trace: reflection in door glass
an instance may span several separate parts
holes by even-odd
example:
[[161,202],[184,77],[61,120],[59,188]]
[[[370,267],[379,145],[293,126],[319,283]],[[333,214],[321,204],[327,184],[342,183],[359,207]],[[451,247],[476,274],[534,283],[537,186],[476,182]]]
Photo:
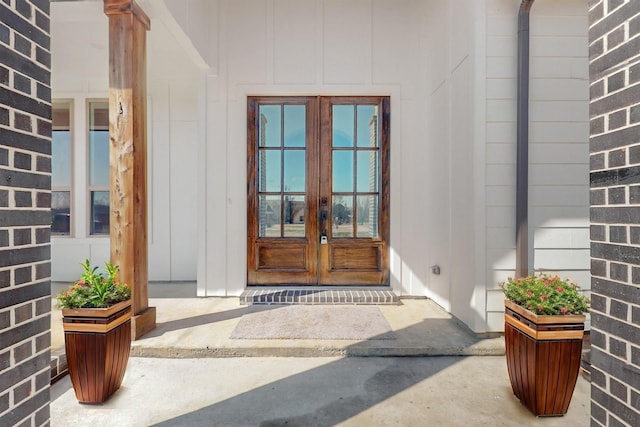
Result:
[[333,132],[332,136],[333,140],[333,147],[354,147],[354,105],[334,105],[333,108],[333,127],[332,125]]
[[332,212],[332,238],[343,237],[353,237],[353,198],[350,196],[333,195]]
[[354,188],[353,178],[353,159],[354,153],[351,149],[346,151],[340,150],[333,150],[332,175],[332,192],[353,192]]
[[261,196],[259,204],[259,237],[281,237],[281,196]]
[[357,147],[378,147],[377,115],[377,106],[369,105],[357,105]]
[[369,150],[357,151],[357,192],[378,192],[378,168],[377,151]]
[[368,195],[366,196],[357,196],[357,206],[356,211],[357,218],[356,233],[356,237],[363,238],[378,238],[378,195]]
[[259,132],[259,146],[264,147],[277,147],[281,146],[281,105],[261,105],[259,119],[260,117]]
[[260,191],[267,192],[277,192],[281,191],[281,150],[260,150],[260,166],[259,187]]
[[305,192],[305,172],[306,168],[305,159],[305,150],[284,150],[284,190],[288,192]]
[[306,216],[305,203],[305,196],[296,196],[284,195],[284,237],[305,237],[305,220]]
[[303,105],[284,105],[284,127],[285,131],[284,136],[284,147],[306,147],[306,107]]

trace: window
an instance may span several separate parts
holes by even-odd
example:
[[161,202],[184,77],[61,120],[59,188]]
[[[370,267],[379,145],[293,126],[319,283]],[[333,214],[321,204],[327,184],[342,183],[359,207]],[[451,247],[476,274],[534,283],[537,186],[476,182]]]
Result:
[[70,236],[72,220],[71,210],[72,188],[72,158],[71,116],[72,106],[71,101],[53,102],[52,111],[52,169],[51,186],[52,190],[51,205],[51,212],[52,218],[51,229],[52,235]]
[[89,101],[88,106],[89,119],[88,134],[88,152],[89,156],[88,169],[88,186],[90,221],[90,235],[108,235],[110,226],[109,191],[110,182],[109,171],[109,114],[108,101]]
[[[88,236],[108,236],[110,228],[110,209],[109,198],[110,182],[109,169],[110,165],[109,154],[109,109],[107,100],[52,100],[52,132],[51,225],[52,236],[70,236],[81,238]],[[80,208],[87,215],[74,215],[74,209]],[[86,117],[85,121],[73,122],[73,117]],[[74,175],[74,171],[82,171],[78,174]]]

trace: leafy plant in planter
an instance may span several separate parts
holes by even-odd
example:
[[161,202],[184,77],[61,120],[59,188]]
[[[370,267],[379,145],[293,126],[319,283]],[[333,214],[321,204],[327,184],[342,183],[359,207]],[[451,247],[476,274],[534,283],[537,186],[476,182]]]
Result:
[[131,316],[131,289],[118,281],[118,267],[110,263],[106,263],[106,275],[97,271],[98,267],[91,267],[89,259],[82,264],[83,272],[79,280],[69,289],[57,296],[58,303],[62,309],[65,344],[69,374],[78,401],[85,403],[102,403],[120,387],[126,368],[130,352],[131,332],[130,320]]
[[59,306],[64,309],[91,308],[105,308],[123,301],[129,300],[131,296],[131,290],[126,284],[122,284],[118,282],[117,276],[119,268],[111,263],[107,262],[106,267],[107,276],[101,273],[97,273],[98,267],[91,267],[89,259],[82,264],[83,272],[80,279],[69,289],[63,292],[57,296]]
[[537,416],[561,416],[567,412],[579,373],[585,317],[584,313],[588,311],[589,300],[579,293],[579,287],[570,280],[543,274],[514,279],[510,279],[500,285],[505,295],[505,338],[507,365],[513,392],[528,409]]

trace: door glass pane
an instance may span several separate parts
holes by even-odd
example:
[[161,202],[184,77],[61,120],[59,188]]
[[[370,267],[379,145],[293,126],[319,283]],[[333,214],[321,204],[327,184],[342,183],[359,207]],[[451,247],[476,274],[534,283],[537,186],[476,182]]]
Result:
[[91,212],[91,219],[90,234],[109,234],[110,221],[109,214],[109,191],[91,191],[90,200],[91,198],[91,204],[90,208]]
[[51,187],[57,187],[61,186],[70,187],[71,185],[71,147],[70,134],[69,130],[52,130],[52,165]]
[[353,237],[353,198],[350,196],[334,196],[332,206],[332,238],[341,237]]
[[343,151],[333,150],[332,175],[332,192],[354,192],[353,152],[354,151]]
[[284,184],[285,186],[284,191],[289,192],[305,192],[305,151],[299,150],[284,150]]
[[51,214],[52,216],[51,233],[55,235],[70,235],[70,191],[52,191],[51,204]]
[[258,108],[260,109],[259,120],[259,146],[264,147],[277,147],[281,146],[281,105],[262,105]]
[[260,150],[259,181],[259,191],[266,192],[277,192],[281,191],[281,150]]
[[306,143],[306,107],[303,105],[284,105],[284,126],[285,130],[284,145],[287,147],[305,147]]
[[108,103],[104,102],[90,102],[89,108],[89,186],[104,186],[108,187],[110,185],[109,176],[109,141],[108,118]]
[[378,163],[377,158],[377,151],[366,150],[366,151],[357,151],[357,192],[378,192],[378,172],[377,167]]
[[333,113],[332,126],[333,132],[332,134],[334,147],[354,147],[354,105],[333,105]]
[[357,223],[356,227],[357,231],[357,237],[366,238],[374,238],[378,237],[378,195],[368,195],[366,196],[357,196]]
[[261,196],[259,203],[259,237],[281,237],[281,196]]
[[305,203],[305,196],[294,196],[286,195],[284,198],[284,215],[285,219],[284,224],[284,237],[305,237],[305,220],[306,216]]
[[357,147],[378,147],[377,134],[377,106],[365,105],[357,105]]

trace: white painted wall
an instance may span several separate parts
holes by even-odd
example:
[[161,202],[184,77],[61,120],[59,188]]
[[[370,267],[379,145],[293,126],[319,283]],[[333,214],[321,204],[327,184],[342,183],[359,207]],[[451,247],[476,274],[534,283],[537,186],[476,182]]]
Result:
[[[197,149],[199,135],[198,92],[201,73],[161,22],[152,20],[152,31],[148,33],[148,151],[149,173],[148,183],[149,201],[149,280],[195,280],[198,251],[197,241],[197,181],[196,177]],[[51,4],[52,62],[52,99],[71,99],[73,103],[73,233],[72,237],[52,237],[52,281],[75,281],[80,273],[79,263],[89,257],[94,265],[101,265],[109,259],[109,238],[88,236],[88,203],[86,157],[87,114],[86,99],[108,99],[108,24],[100,2],[57,2]]]
[[[485,45],[477,34],[484,34],[484,21],[476,18],[485,14],[483,2],[457,0],[446,2],[427,2],[425,21],[429,67],[427,71],[428,87],[425,96],[428,108],[427,121],[427,150],[422,160],[430,174],[425,178],[428,219],[429,265],[436,264],[441,266],[441,275],[429,275],[427,294],[475,330],[484,330],[486,287],[484,277],[484,162],[485,156],[484,133],[484,55]],[[414,153],[408,152],[406,157],[411,157]],[[409,231],[406,239],[412,239]]]
[[[198,295],[239,295],[246,285],[246,97],[250,95],[389,95],[391,99],[391,285],[401,295],[429,296],[476,331],[502,330],[502,296],[497,284],[514,271],[516,32],[518,2],[510,0],[308,0],[190,0],[182,11],[173,0],[141,0],[153,22],[148,42],[150,241],[150,279],[157,280],[198,280]],[[537,0],[532,13],[531,154],[531,265],[537,270],[552,270],[568,274],[588,286],[588,149],[586,4],[583,0]],[[52,3],[53,97],[78,100],[107,96],[106,51],[106,22],[99,3]],[[78,274],[66,272],[88,253],[97,259],[108,256],[108,241],[79,235],[72,239],[53,238],[53,280],[70,280]],[[85,174],[83,162],[76,161],[76,185],[82,187]],[[94,21],[70,12],[93,6]],[[82,210],[86,203],[79,194],[73,205]],[[430,265],[440,265],[441,275],[431,274]],[[85,116],[76,110],[76,122]],[[86,156],[79,147],[75,156]]]
[[207,141],[203,148],[206,153],[206,210],[202,227],[207,230],[202,246],[206,246],[205,265],[199,278],[199,294],[204,295],[237,295],[244,289],[246,282],[246,99],[247,95],[374,94],[391,95],[391,174],[391,207],[392,286],[401,294],[424,295],[426,291],[429,261],[428,210],[438,212],[437,206],[429,203],[429,194],[423,194],[424,183],[430,181],[433,175],[420,160],[429,156],[424,136],[427,110],[422,98],[426,92],[427,53],[424,49],[422,2],[370,0],[340,1],[244,0],[215,2],[219,7],[211,12],[218,14],[220,48],[219,75],[207,78]]
[[[588,78],[587,3],[582,0],[555,1],[551,0],[536,0],[531,12],[530,148],[530,206],[529,213],[530,235],[530,267],[536,271],[548,271],[573,278],[585,289],[590,289],[589,262],[588,138],[589,134],[588,115],[589,83]],[[497,284],[515,273],[515,182],[516,90],[516,33],[519,2],[507,0],[489,0],[487,4],[487,245],[488,325],[490,330],[501,330],[503,321],[503,296]]]

